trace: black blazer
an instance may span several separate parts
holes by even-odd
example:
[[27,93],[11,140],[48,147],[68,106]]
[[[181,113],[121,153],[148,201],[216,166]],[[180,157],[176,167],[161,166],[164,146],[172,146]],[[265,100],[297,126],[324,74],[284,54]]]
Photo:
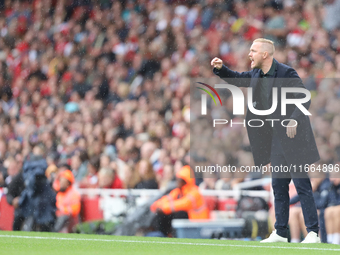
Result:
[[[278,102],[277,109],[271,114],[267,116],[259,116],[254,114],[247,109],[246,122],[251,119],[279,119],[280,121],[274,121],[274,128],[271,128],[271,122],[263,121],[268,124],[261,127],[250,127],[246,124],[254,161],[256,166],[265,165],[270,163],[272,134],[273,130],[277,134],[280,140],[286,160],[289,165],[298,165],[312,164],[320,159],[309,119],[310,118],[294,105],[288,104],[286,108],[286,115],[281,117],[281,88],[286,87],[296,87],[305,88],[300,78],[294,69],[278,62],[274,59],[276,66],[274,74],[274,79],[269,79],[270,92],[274,86],[278,88]],[[240,87],[249,87],[253,88],[253,105],[258,105],[260,102],[259,90],[257,89],[258,79],[260,76],[260,69],[254,69],[250,71],[241,73],[233,71],[223,65],[221,69],[214,68],[213,72],[228,83]],[[289,138],[286,134],[286,128],[281,125],[283,119],[293,119],[298,122],[297,133],[294,138]],[[287,98],[303,98],[306,96],[301,93],[287,93]],[[306,109],[310,107],[311,100],[303,104]],[[287,125],[288,121],[283,124]],[[271,98],[269,104],[271,106]],[[256,110],[259,108],[255,106]]]

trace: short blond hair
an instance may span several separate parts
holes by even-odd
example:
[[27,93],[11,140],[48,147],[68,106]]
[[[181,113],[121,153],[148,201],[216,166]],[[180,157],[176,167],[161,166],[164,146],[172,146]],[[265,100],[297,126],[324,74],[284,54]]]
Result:
[[271,55],[273,55],[275,51],[275,49],[274,42],[268,39],[262,38],[258,38],[253,41],[253,43],[258,42],[259,42],[263,43],[263,47],[262,47],[264,51],[266,51]]

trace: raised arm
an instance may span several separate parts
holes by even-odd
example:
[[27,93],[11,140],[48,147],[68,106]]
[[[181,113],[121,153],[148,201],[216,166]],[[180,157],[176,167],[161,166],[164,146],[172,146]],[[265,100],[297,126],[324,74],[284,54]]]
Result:
[[249,87],[250,85],[250,78],[252,78],[252,75],[253,71],[243,72],[238,72],[230,70],[229,68],[224,65],[223,66],[223,61],[220,59],[215,57],[211,62],[211,65],[214,67],[213,72],[226,82],[239,87]]

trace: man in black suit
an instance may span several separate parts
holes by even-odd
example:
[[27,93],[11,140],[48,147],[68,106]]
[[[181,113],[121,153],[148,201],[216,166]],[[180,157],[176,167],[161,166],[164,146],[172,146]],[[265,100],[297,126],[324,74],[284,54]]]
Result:
[[[271,108],[272,102],[272,89],[277,87],[278,99],[277,109],[272,113],[265,116],[256,115],[248,109],[246,117],[246,123],[252,119],[259,119],[263,120],[264,125],[260,127],[252,127],[247,124],[247,129],[255,165],[264,166],[270,163],[273,168],[283,166],[291,167],[290,173],[272,172],[272,185],[274,193],[276,222],[274,231],[269,237],[261,242],[287,242],[289,211],[289,184],[292,178],[300,199],[308,234],[303,243],[320,243],[318,235],[319,228],[317,212],[313,196],[310,180],[304,168],[320,159],[310,122],[309,117],[294,104],[287,104],[285,116],[281,115],[281,88],[305,88],[300,78],[294,69],[278,62],[273,57],[275,49],[273,42],[267,39],[259,38],[254,41],[250,49],[249,57],[251,61],[251,71],[241,73],[233,71],[223,65],[222,59],[214,58],[211,62],[214,73],[229,83],[241,87],[251,87],[253,91],[253,107],[259,110],[266,110]],[[305,93],[287,93],[287,98],[300,99],[305,97]],[[311,103],[310,100],[302,105],[307,111]],[[289,123],[281,124],[284,119],[290,119]],[[265,121],[265,119],[274,119],[278,121]]]

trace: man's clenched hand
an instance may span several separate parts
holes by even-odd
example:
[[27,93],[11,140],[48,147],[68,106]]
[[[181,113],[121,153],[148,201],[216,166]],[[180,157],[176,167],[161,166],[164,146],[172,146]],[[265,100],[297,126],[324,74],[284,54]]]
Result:
[[211,65],[215,68],[220,69],[222,68],[223,62],[221,59],[215,57],[211,62]]

